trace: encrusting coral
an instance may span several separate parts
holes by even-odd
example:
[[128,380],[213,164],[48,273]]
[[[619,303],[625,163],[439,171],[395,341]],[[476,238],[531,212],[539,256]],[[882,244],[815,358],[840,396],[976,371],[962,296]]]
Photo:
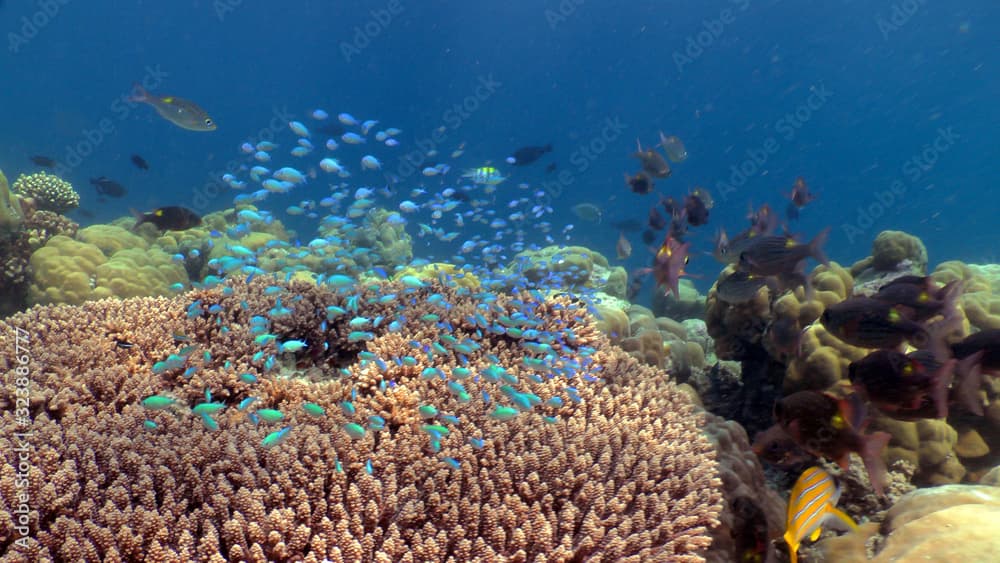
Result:
[[[3,425],[14,427],[15,330],[30,336],[31,463],[26,493],[31,497],[29,548],[15,547],[12,510],[18,505],[15,450],[9,435],[0,436],[4,461],[0,469],[0,550],[13,560],[118,561],[574,561],[701,561],[721,509],[720,483],[712,445],[701,432],[702,416],[663,372],[644,366],[608,342],[568,296],[533,302],[531,295],[494,296],[487,307],[467,290],[399,283],[371,284],[351,295],[306,283],[278,284],[262,277],[177,297],[98,301],[75,307],[35,307],[3,322],[0,401]],[[380,324],[369,338],[351,338],[348,315],[330,315],[340,306],[370,317],[406,310],[401,332]],[[526,346],[528,334],[494,329],[525,311],[526,302],[540,332],[552,335],[550,355]],[[303,342],[305,348],[261,359],[251,327],[269,317],[269,331],[280,342]],[[499,417],[488,414],[503,400],[502,381],[547,402]],[[225,405],[215,416],[200,420],[189,408],[201,400]],[[459,418],[437,418],[438,430],[427,431],[424,405]],[[274,408],[285,414],[281,424],[246,419]],[[140,401],[153,395],[175,404],[168,410],[149,410]],[[285,441],[268,448],[261,440],[286,425]],[[349,425],[383,416],[382,429]],[[164,368],[163,359],[181,353],[185,365]],[[252,396],[257,400],[247,411],[235,406]],[[455,392],[454,381],[463,383],[468,395]],[[445,341],[455,348],[428,352]],[[488,390],[494,403],[479,399]]]

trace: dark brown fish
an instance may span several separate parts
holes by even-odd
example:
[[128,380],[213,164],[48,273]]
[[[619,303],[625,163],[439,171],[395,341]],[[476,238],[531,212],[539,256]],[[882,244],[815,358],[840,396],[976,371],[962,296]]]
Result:
[[137,154],[132,154],[129,160],[138,168],[142,170],[149,170],[149,166],[146,160],[141,156]]
[[168,230],[173,230],[177,231],[189,229],[201,224],[201,217],[197,214],[189,209],[178,206],[166,206],[140,215],[132,229],[133,231],[143,224],[150,223],[154,225],[161,231]]
[[90,179],[90,183],[95,186],[96,190],[99,195],[104,195],[117,198],[123,197],[127,192],[124,186],[117,182],[106,177],[102,176],[100,177]]
[[811,465],[815,460],[814,456],[803,450],[795,441],[779,424],[775,425],[757,434],[753,440],[752,450],[759,458],[777,467],[787,471],[791,471],[805,464]]
[[655,178],[666,178],[670,176],[671,170],[665,158],[653,149],[651,148],[645,150],[641,147],[641,143],[637,139],[637,152],[632,155],[640,160],[643,171]]
[[709,211],[713,205],[713,201],[704,188],[697,188],[685,198],[684,207],[684,214],[688,223],[694,227],[700,226],[706,224],[709,217]]
[[630,188],[632,192],[642,195],[644,195],[652,192],[654,188],[654,183],[651,177],[643,171],[641,171],[630,177],[628,174],[625,174],[625,182]]
[[957,280],[951,282],[943,287],[938,288],[934,281],[929,277],[911,275],[897,278],[880,288],[873,298],[881,300],[893,305],[903,306],[913,311],[912,318],[917,321],[923,321],[954,308],[957,297],[961,294],[962,284]]
[[54,168],[58,163],[53,159],[49,157],[40,155],[30,156],[30,160],[36,165],[45,168]]
[[965,359],[979,352],[983,352],[978,363],[982,370],[988,372],[1000,372],[1000,329],[989,329],[972,334],[960,341],[951,345],[951,350],[956,359]]
[[793,186],[792,191],[788,196],[790,200],[788,207],[786,209],[786,216],[790,219],[797,219],[799,216],[799,210],[816,199],[816,196],[810,191],[808,186],[802,177],[798,177]]
[[865,436],[860,433],[866,414],[863,404],[857,394],[841,400],[816,391],[800,391],[778,401],[774,408],[775,419],[794,441],[806,451],[816,456],[833,460],[843,469],[847,470],[850,452],[858,453],[864,462],[874,489],[881,497],[886,483],[886,469],[880,455],[892,436],[884,431]]
[[532,164],[540,158],[546,153],[553,150],[552,144],[548,144],[544,146],[527,146],[517,149],[508,160],[508,163],[517,166],[522,166]]
[[745,303],[754,298],[762,287],[765,287],[768,283],[766,278],[741,271],[737,271],[736,271],[717,283],[716,292],[718,298],[728,303],[735,304]]
[[907,341],[919,348],[925,348],[930,342],[930,334],[922,325],[905,316],[899,308],[880,300],[864,297],[854,297],[827,307],[819,319],[826,330],[848,344],[865,348],[894,348]]
[[657,210],[655,206],[650,209],[647,223],[650,228],[657,231],[660,231],[667,227],[667,221]]
[[906,420],[915,420],[925,418],[946,418],[948,414],[948,393],[956,363],[954,359],[938,363],[929,352],[916,352],[908,355],[892,350],[878,350],[857,361],[851,363],[848,370],[850,380],[858,390],[883,412],[895,418]]
[[745,249],[739,254],[739,266],[741,270],[764,276],[771,276],[794,271],[800,263],[809,256],[824,264],[829,263],[822,249],[829,235],[829,229],[825,229],[808,244],[797,243],[793,238],[783,235],[762,235],[755,237]]

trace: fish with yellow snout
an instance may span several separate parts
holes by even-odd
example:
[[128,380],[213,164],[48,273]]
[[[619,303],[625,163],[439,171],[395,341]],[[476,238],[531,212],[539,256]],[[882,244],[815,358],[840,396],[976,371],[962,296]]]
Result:
[[847,531],[856,529],[857,525],[851,517],[836,507],[842,490],[832,476],[822,468],[814,466],[804,471],[793,486],[789,499],[786,527],[784,538],[789,547],[790,563],[797,563],[797,551],[803,539],[807,537],[812,541],[816,541],[821,534],[823,525]]

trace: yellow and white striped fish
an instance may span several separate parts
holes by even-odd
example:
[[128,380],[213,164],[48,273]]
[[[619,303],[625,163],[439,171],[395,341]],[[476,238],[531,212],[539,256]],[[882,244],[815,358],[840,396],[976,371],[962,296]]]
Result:
[[835,507],[842,491],[831,475],[820,467],[812,467],[804,471],[793,486],[789,499],[786,528],[784,538],[789,547],[791,563],[797,563],[797,551],[802,540],[807,537],[812,541],[818,539],[822,531],[821,525],[826,524],[839,529],[854,529],[858,526],[847,514]]

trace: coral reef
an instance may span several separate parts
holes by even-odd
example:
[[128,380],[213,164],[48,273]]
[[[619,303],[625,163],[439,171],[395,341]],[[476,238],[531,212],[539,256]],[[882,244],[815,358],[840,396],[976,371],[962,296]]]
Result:
[[[31,377],[31,465],[27,487],[32,500],[28,549],[13,546],[16,453],[9,434],[2,436],[4,462],[0,470],[0,544],[6,555],[34,560],[277,561],[432,561],[510,560],[701,561],[722,506],[715,450],[701,432],[702,417],[663,372],[642,365],[612,345],[566,296],[537,303],[530,295],[494,296],[487,307],[467,291],[434,284],[416,290],[395,282],[349,294],[299,282],[275,294],[273,280],[259,276],[248,285],[240,281],[178,297],[97,301],[78,307],[36,307],[2,322],[0,418],[14,427],[15,330],[30,335],[32,349],[23,366]],[[463,366],[478,374],[506,370],[504,380],[539,397],[567,397],[566,378],[539,376],[572,368],[579,370],[568,398],[497,418],[478,398],[488,388],[498,402],[505,396],[487,376],[463,379],[468,397],[453,390]],[[329,316],[330,308],[351,307],[368,317],[395,313],[403,303],[375,297],[405,295],[406,319],[400,333],[383,324],[367,339],[353,340],[347,316]],[[539,332],[559,337],[549,342],[552,360],[542,351],[529,351],[526,331],[481,332],[525,313],[525,302]],[[262,349],[251,330],[259,318],[269,319],[269,331],[279,341],[302,342],[301,350],[256,357]],[[432,432],[422,427],[422,404],[457,417]],[[267,407],[285,413],[281,424],[247,421]],[[219,413],[201,419],[189,409],[199,401],[212,401]],[[448,342],[457,349],[418,354],[409,341],[425,346]],[[152,394],[172,407],[155,411],[139,402]],[[269,447],[261,440],[286,425],[282,443]],[[380,429],[350,424],[384,416]],[[96,246],[61,237],[94,254],[102,254]],[[252,396],[257,402],[247,412],[235,406]],[[185,365],[163,366],[179,357]]]
[[573,289],[590,288],[618,298],[625,298],[627,290],[627,272],[620,266],[611,266],[606,257],[595,251],[579,246],[549,246],[536,250],[526,250],[518,253],[507,267],[499,270],[496,274],[506,279],[508,288],[521,287],[524,279],[533,284],[562,287]]
[[6,236],[17,232],[23,223],[24,218],[19,198],[15,195],[11,193],[7,179],[1,170],[0,173],[0,236]]
[[37,209],[63,214],[78,207],[80,202],[80,197],[71,184],[57,176],[42,171],[27,175],[20,175],[15,181],[12,188],[14,192],[24,198],[30,198],[34,200]]
[[705,316],[706,304],[706,297],[698,292],[691,280],[681,279],[679,283],[679,296],[665,294],[660,287],[653,291],[652,310],[657,317],[668,317],[675,320],[681,321],[689,319],[701,319]]
[[[111,297],[132,297],[168,294],[171,284],[187,282],[187,277],[182,266],[172,261],[170,256],[157,248],[147,249],[146,242],[119,227],[99,226],[81,230],[78,236],[94,240],[103,246],[111,255],[105,254],[100,246],[61,235],[55,236],[31,255],[32,278],[28,291],[29,302],[37,304],[80,304],[86,301]],[[129,243],[139,244],[137,247],[126,247]],[[116,235],[123,235],[124,239],[117,239]]]
[[1000,488],[974,485],[945,485],[938,487],[916,490],[902,497],[885,515],[880,525],[874,522],[862,525],[857,531],[822,542],[823,553],[826,561],[871,561],[875,562],[906,561],[992,561],[1000,549],[1000,534],[997,534],[996,523],[1000,517]]
[[745,430],[736,423],[706,412],[705,431],[716,447],[723,487],[725,509],[720,517],[721,525],[712,532],[713,542],[706,555],[706,561],[722,563],[753,560],[755,554],[762,560],[770,560],[760,549],[772,549],[771,541],[780,538],[784,532],[786,503],[766,482],[763,468],[752,450]]

